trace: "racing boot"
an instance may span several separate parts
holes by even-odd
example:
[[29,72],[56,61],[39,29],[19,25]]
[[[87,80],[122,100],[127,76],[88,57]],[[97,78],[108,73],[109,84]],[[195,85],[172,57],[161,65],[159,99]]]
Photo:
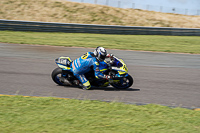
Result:
[[88,90],[92,87],[91,86],[90,84],[85,84],[89,86],[87,86],[83,85],[79,80],[74,80],[73,83],[78,86],[79,86],[84,90]]
[[80,86],[81,86],[83,90],[89,90],[91,87],[91,85],[87,86],[85,86],[81,84]]
[[85,90],[89,90],[91,87],[90,82],[88,81],[82,84],[81,85],[82,89]]
[[79,86],[84,90],[88,90],[92,87],[90,86],[92,85],[86,86],[80,83]]

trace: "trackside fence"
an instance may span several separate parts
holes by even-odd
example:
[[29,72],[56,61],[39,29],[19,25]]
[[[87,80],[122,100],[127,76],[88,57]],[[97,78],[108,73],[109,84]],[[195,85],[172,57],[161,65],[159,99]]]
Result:
[[83,24],[62,23],[43,22],[25,21],[5,20],[0,19],[0,30],[22,31],[44,32],[56,32],[75,33],[87,33],[106,34],[113,34],[132,35],[163,35],[182,36],[200,36],[200,28],[178,28],[158,27],[147,27],[127,26],[123,26],[103,25]]

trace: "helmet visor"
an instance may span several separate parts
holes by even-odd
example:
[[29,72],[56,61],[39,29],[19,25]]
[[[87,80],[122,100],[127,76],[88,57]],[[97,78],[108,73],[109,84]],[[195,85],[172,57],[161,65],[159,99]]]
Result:
[[99,59],[100,61],[104,61],[106,57],[106,55],[100,55]]

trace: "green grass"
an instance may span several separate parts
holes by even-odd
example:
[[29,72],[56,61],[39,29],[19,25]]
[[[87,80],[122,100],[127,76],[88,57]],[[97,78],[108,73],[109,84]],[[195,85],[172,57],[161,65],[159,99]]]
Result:
[[79,132],[84,133],[143,133],[172,133],[170,132],[179,133],[200,133],[200,112],[187,109],[179,108],[171,108],[163,106],[150,104],[141,106],[120,103],[114,102],[106,102],[83,100],[64,99],[60,99],[48,97],[43,98],[37,97],[39,98],[16,96],[0,96],[0,133],[42,133],[46,132],[51,133],[75,133]]
[[102,46],[106,48],[117,49],[135,50],[142,51],[147,51],[168,52],[185,53],[200,54],[200,37],[196,36],[165,36],[143,35],[118,35],[96,34],[92,34],[70,33],[51,33],[29,32],[24,32],[4,31],[0,31],[0,42],[10,43],[29,44],[49,45],[64,46],[70,47],[74,46],[81,47],[93,47]]

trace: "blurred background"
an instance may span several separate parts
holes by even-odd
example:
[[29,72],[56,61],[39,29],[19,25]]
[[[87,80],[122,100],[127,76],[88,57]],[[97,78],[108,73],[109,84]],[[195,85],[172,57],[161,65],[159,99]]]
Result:
[[189,15],[200,15],[200,0],[69,0],[67,1],[80,2],[96,4],[105,5],[121,8],[126,8],[141,9],[145,10],[161,12],[170,13],[180,14]]

